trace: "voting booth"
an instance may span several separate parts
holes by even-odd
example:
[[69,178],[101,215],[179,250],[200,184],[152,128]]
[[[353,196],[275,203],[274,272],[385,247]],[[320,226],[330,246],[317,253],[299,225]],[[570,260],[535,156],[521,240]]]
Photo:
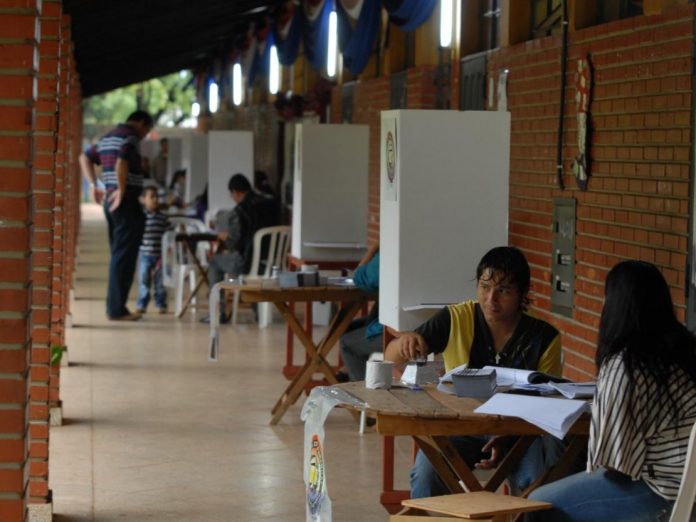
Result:
[[[167,159],[166,180],[167,188],[171,182],[174,172],[182,168],[183,159],[182,146],[182,138],[162,134],[161,137],[168,139],[168,152]],[[145,139],[140,142],[140,151],[142,156],[147,158],[151,166],[160,152],[160,139]]]
[[392,110],[381,113],[380,170],[380,285],[379,318],[381,323],[400,331],[412,330],[444,305],[476,298],[475,270],[479,260],[491,247],[508,244],[509,165],[510,147],[510,116],[508,112],[476,111]]
[[192,202],[198,195],[202,194],[208,181],[208,139],[207,135],[195,132],[182,137],[182,168],[187,169],[185,199],[188,202]]
[[235,204],[231,198],[228,188],[229,179],[236,173],[244,174],[253,187],[254,162],[253,135],[252,131],[209,131],[208,136],[208,208],[209,214],[214,217],[219,210],[226,210],[234,208]]
[[369,127],[365,125],[331,124],[297,124],[295,130],[294,170],[291,255],[297,258],[314,261],[348,261],[361,259],[367,247],[368,185],[369,163]]

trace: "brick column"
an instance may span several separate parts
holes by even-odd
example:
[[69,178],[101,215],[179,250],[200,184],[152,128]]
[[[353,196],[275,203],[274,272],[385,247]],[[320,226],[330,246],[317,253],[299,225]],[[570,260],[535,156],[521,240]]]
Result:
[[57,132],[59,53],[61,5],[59,1],[43,1],[41,16],[41,40],[39,48],[38,101],[36,107],[36,120],[34,128],[34,224],[32,239],[33,260],[31,390],[32,415],[30,419],[28,508],[30,520],[51,520],[51,497],[48,485],[48,454],[50,407],[49,389],[50,373],[51,284],[53,277],[52,235],[54,199],[54,174]]
[[28,459],[28,442],[29,416],[35,412],[30,408],[29,370],[32,290],[31,271],[32,263],[30,242],[33,235],[33,214],[31,202],[33,175],[33,128],[35,117],[36,74],[38,65],[39,5],[36,0],[1,0],[0,5],[0,40],[0,161],[0,519],[4,522],[17,522],[25,520],[26,506],[26,493],[29,470]]

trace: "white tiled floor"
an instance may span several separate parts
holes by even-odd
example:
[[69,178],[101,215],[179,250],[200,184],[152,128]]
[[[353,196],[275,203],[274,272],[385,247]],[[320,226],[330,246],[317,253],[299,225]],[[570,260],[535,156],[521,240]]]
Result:
[[[287,383],[280,373],[284,360],[285,328],[279,323],[262,330],[251,324],[222,328],[220,363],[207,362],[208,328],[196,321],[204,311],[177,320],[172,314],[162,316],[150,313],[137,323],[113,323],[105,319],[104,300],[108,255],[105,224],[97,206],[84,205],[73,313],[74,327],[68,331],[69,367],[63,367],[61,390],[66,425],[51,429],[49,485],[53,491],[55,520],[59,522],[98,521],[304,521],[304,485],[302,480],[303,424],[299,418],[301,402],[292,407],[277,426],[269,426],[270,410]],[[338,410],[329,415],[326,425],[327,480],[335,521],[383,521],[388,519],[378,500],[381,483],[381,438],[372,432],[359,436],[356,423],[347,412]],[[398,440],[398,487],[406,487],[410,441]]]

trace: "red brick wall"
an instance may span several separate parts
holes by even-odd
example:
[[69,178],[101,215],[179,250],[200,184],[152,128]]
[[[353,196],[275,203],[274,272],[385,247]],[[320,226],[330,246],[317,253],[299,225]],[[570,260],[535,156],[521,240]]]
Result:
[[31,335],[32,279],[32,259],[31,254],[33,210],[31,203],[33,184],[33,128],[35,120],[36,100],[35,95],[38,49],[37,19],[40,13],[34,2],[26,0],[5,0],[0,5],[0,16],[3,22],[0,26],[0,96],[0,146],[0,246],[0,309],[3,313],[0,324],[0,520],[10,522],[23,521],[26,511],[25,494],[28,474],[27,457],[27,434],[28,426],[27,409],[29,402],[28,376]]
[[[631,257],[656,263],[670,285],[679,316],[684,319],[684,290],[688,232],[691,87],[692,6],[671,9],[661,16],[639,17],[588,28],[570,35],[565,113],[564,166],[566,191],[559,191],[555,181],[555,151],[560,81],[560,38],[550,38],[534,41],[490,53],[488,72],[496,77],[499,70],[508,67],[508,107],[512,116],[510,203],[510,243],[522,247],[532,264],[534,307],[563,332],[566,376],[582,379],[595,373],[593,361],[605,274],[617,261]],[[554,197],[573,197],[577,199],[576,289],[573,316],[570,320],[550,313],[551,223]],[[590,53],[594,76],[591,110],[594,131],[591,139],[592,175],[587,193],[578,190],[569,166],[576,152],[574,71],[577,58]]]
[[29,439],[29,502],[44,503],[48,501],[49,383],[50,379],[51,311],[51,300],[53,276],[53,226],[55,178],[54,178],[58,123],[58,100],[60,40],[61,34],[61,6],[59,2],[46,1],[43,5],[41,16],[41,35],[38,84],[38,97],[35,128],[34,179],[33,203],[34,207],[34,223],[32,239],[32,251],[35,257],[32,272],[33,285],[31,382],[30,391],[31,409]]

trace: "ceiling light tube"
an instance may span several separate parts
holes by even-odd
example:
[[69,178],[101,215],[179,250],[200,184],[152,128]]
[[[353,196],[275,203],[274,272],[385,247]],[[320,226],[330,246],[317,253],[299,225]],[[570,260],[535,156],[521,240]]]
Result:
[[338,37],[337,22],[337,14],[334,9],[329,16],[328,44],[327,49],[327,73],[329,77],[333,77],[336,75],[337,61],[337,41]]
[[450,47],[452,42],[453,14],[453,0],[441,0],[440,19],[440,46],[444,48]]
[[276,95],[280,88],[280,66],[277,53],[277,49],[275,45],[273,45],[270,50],[269,77],[269,90],[271,94]]
[[235,106],[241,105],[243,98],[242,68],[240,63],[235,63],[233,67],[233,102]]
[[213,113],[217,112],[219,105],[219,91],[217,83],[216,84],[214,81],[209,83],[209,96],[208,103],[210,112]]

